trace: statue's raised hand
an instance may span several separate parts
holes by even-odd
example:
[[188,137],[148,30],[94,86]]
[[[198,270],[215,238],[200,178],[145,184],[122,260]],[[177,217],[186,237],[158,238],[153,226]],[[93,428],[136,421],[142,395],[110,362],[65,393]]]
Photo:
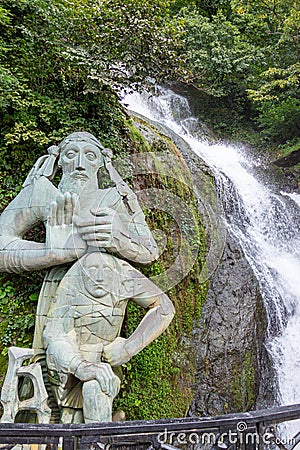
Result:
[[62,262],[80,258],[86,251],[87,245],[78,233],[76,227],[74,227],[73,220],[75,205],[78,199],[77,195],[66,192],[63,194],[58,195],[57,199],[51,203],[49,211],[48,218],[46,225],[46,248],[49,253],[55,257],[62,260]]

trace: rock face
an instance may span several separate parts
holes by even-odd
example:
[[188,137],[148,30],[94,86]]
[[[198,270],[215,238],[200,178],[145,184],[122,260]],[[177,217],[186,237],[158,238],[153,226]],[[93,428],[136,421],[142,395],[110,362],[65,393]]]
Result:
[[300,149],[298,149],[296,150],[291,152],[290,154],[275,161],[273,163],[279,167],[291,167],[296,165],[300,163]]
[[266,318],[262,300],[255,277],[238,245],[232,237],[228,236],[222,260],[210,284],[207,300],[203,307],[199,324],[194,329],[194,345],[196,349],[197,370],[195,378],[194,397],[190,410],[190,414],[203,415],[217,415],[232,412],[255,409],[259,392],[262,399],[265,393],[259,388],[262,371],[262,360],[266,357],[263,345],[264,334],[266,329]]
[[[185,142],[170,130],[164,128],[163,132],[167,133],[181,153],[190,170],[207,234],[207,246],[219,239],[219,243],[214,248],[218,255],[218,265],[212,277],[210,277],[208,295],[202,307],[200,320],[195,320],[192,332],[181,337],[180,352],[174,352],[173,358],[180,357],[180,363],[176,362],[186,373],[193,370],[192,392],[193,396],[188,414],[204,416],[225,414],[231,412],[245,411],[271,405],[273,401],[271,380],[275,380],[264,344],[264,339],[267,326],[267,318],[257,280],[237,241],[223,230],[222,227],[205,220],[205,210],[200,205],[209,201],[215,216],[219,213],[213,199],[217,197],[213,187],[213,175],[207,166],[189,147]],[[161,126],[151,123],[151,125],[162,130]]]

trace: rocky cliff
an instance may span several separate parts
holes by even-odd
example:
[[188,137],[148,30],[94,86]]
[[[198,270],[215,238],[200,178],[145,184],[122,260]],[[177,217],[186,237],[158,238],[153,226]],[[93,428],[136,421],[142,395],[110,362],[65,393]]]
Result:
[[[230,412],[250,410],[263,405],[271,405],[273,388],[270,382],[273,375],[264,346],[264,337],[267,325],[267,319],[257,280],[238,243],[224,228],[222,217],[218,217],[222,212],[218,200],[211,171],[201,159],[193,153],[185,142],[171,131],[164,128],[163,132],[167,133],[180,151],[189,168],[198,202],[198,206],[205,224],[207,244],[205,259],[210,264],[206,268],[207,272],[201,271],[200,278],[208,278],[209,289],[199,317],[195,319],[191,334],[182,334],[181,345],[184,351],[181,357],[181,366],[188,370],[195,370],[191,381],[192,398],[189,415],[216,415]],[[151,123],[149,127],[162,132],[161,125]],[[145,124],[136,123],[141,132],[145,134]],[[209,254],[213,248],[213,259]],[[146,134],[149,140],[149,128]]]

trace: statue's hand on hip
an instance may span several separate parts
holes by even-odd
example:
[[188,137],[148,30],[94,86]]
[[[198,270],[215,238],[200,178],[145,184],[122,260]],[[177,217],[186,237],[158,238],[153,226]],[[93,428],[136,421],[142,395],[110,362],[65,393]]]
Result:
[[131,359],[131,356],[126,349],[126,346],[127,340],[123,338],[119,337],[117,337],[113,342],[105,346],[104,345],[102,356],[103,354],[103,359],[108,362],[111,366],[119,366],[126,363],[127,362]]
[[120,388],[120,379],[114,374],[110,365],[106,363],[102,363],[98,364],[86,361],[82,361],[79,365],[74,375],[83,382],[93,380],[97,380],[101,388],[102,392],[114,398],[118,392]]
[[87,248],[87,244],[81,237],[73,223],[74,208],[78,198],[77,194],[66,193],[59,195],[56,200],[51,203],[49,211],[48,218],[46,225],[46,250],[55,258],[63,263],[76,259],[78,259],[86,253]]

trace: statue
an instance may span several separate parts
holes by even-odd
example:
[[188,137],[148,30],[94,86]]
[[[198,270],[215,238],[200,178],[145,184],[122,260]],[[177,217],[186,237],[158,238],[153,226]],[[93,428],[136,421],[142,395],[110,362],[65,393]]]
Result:
[[[38,301],[33,347],[33,362],[46,362],[50,384],[61,413],[60,421],[64,423],[107,421],[112,420],[112,402],[120,388],[120,366],[128,361],[163,332],[172,320],[174,313],[173,305],[167,295],[129,263],[148,264],[158,258],[158,250],[135,195],[111,164],[111,153],[90,133],[78,132],[70,135],[57,146],[50,147],[47,155],[40,158],[29,174],[21,191],[3,212],[0,218],[0,270],[17,273],[48,268]],[[149,309],[134,333],[127,339],[120,337],[120,332],[129,299]],[[23,235],[39,223],[44,223],[46,230],[46,243],[41,243],[25,240]],[[106,170],[114,186],[100,190],[98,179]],[[57,188],[52,182],[58,167],[62,168],[62,176]]]

